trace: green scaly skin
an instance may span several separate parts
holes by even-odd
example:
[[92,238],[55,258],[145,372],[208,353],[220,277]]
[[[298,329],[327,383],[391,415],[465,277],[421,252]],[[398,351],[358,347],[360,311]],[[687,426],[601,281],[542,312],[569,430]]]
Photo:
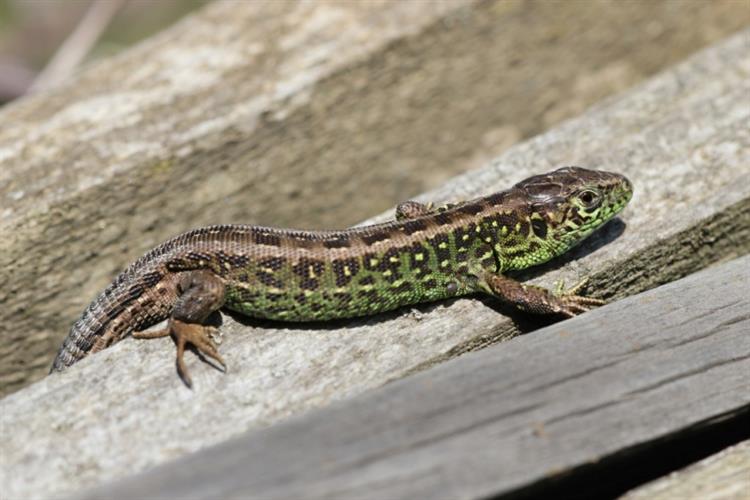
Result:
[[[484,271],[502,273],[538,265],[565,253],[622,210],[632,196],[632,187],[625,177],[609,174],[604,177],[612,183],[602,186],[580,175],[565,179],[558,170],[557,176],[547,175],[526,180],[515,188],[520,192],[510,194],[498,210],[486,209],[486,199],[444,206],[434,210],[414,202],[408,202],[409,212],[397,211],[397,220],[402,221],[441,214],[451,215],[464,210],[470,216],[460,217],[462,223],[416,242],[398,244],[398,232],[376,251],[361,251],[349,258],[327,258],[294,266],[291,259],[256,261],[229,274],[230,279],[226,291],[226,307],[249,316],[288,321],[325,320],[369,315],[416,303],[434,301],[488,290],[482,278]],[[536,210],[528,206],[528,198],[523,186],[543,185],[556,178],[568,183],[570,191],[597,193],[602,202],[589,210],[576,196],[557,199],[544,194],[538,198]],[[261,277],[262,285],[246,285],[245,275]],[[467,207],[485,208],[486,216],[478,219]]]
[[[210,335],[211,329],[202,325],[208,315],[222,307],[253,317],[287,321],[314,321],[370,315],[407,305],[484,292],[531,313],[573,316],[603,302],[577,295],[579,288],[555,293],[508,278],[504,273],[537,265],[563,254],[621,211],[632,197],[632,184],[619,174],[568,167],[524,180],[505,192],[433,209],[413,201],[399,205],[395,222],[338,231],[301,231],[240,225],[212,226],[188,232],[164,243],[131,265],[92,303],[72,329],[52,367],[56,371],[131,334],[142,339],[172,334],[178,345],[178,370],[188,385],[190,381],[181,356],[187,343],[223,364]],[[168,328],[155,332],[138,332],[168,317]]]

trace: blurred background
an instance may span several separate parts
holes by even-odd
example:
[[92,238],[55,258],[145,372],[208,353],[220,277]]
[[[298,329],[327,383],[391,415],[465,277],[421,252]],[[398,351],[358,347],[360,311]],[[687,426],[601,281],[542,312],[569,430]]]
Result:
[[207,0],[0,0],[0,106],[26,93],[33,85],[37,88],[43,88],[61,80],[81,64],[114,54],[126,47],[163,29],[193,10],[209,2]]

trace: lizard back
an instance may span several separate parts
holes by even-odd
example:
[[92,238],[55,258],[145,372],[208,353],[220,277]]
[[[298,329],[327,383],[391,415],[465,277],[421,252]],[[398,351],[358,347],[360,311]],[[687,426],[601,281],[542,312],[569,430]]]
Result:
[[206,269],[223,281],[226,295],[225,307],[253,317],[290,321],[313,321],[373,314],[407,305],[477,292],[477,277],[482,271],[500,272],[534,266],[562,254],[620,211],[630,198],[633,189],[628,180],[618,174],[568,167],[544,175],[532,177],[505,191],[421,214],[404,220],[343,230],[307,231],[244,225],[217,225],[193,230],[170,239],[133,263],[86,309],[66,338],[51,368],[56,371],[137,331],[142,330],[168,317],[179,295],[179,279],[182,274]]

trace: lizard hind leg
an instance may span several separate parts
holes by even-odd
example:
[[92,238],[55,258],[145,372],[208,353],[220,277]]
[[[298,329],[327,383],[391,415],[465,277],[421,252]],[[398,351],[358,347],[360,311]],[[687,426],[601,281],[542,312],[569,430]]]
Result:
[[177,346],[177,352],[176,361],[178,373],[183,381],[188,387],[192,387],[192,380],[187,370],[184,360],[184,353],[186,345],[193,345],[199,353],[217,361],[225,371],[226,364],[218,352],[213,338],[217,329],[203,324],[209,315],[223,306],[225,299],[225,288],[223,280],[208,270],[186,272],[181,275],[177,285],[179,295],[166,328],[162,330],[139,332],[133,333],[133,337],[141,339],[157,338],[171,335]]

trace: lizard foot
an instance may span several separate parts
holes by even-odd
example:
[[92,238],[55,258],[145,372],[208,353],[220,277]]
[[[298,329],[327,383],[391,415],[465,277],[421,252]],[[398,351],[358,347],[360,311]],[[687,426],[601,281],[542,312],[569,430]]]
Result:
[[587,311],[593,308],[606,304],[604,300],[577,295],[588,284],[588,278],[584,278],[571,288],[565,290],[564,281],[559,281],[556,285],[553,295],[557,298],[554,305],[558,313],[568,317],[572,317]]
[[187,370],[184,360],[184,352],[187,344],[191,344],[202,354],[216,361],[226,372],[226,363],[216,349],[216,345],[213,339],[216,334],[216,328],[195,323],[188,323],[172,318],[170,318],[167,328],[161,330],[141,332],[132,333],[132,337],[140,339],[149,339],[163,337],[171,335],[177,344],[177,351],[176,362],[179,375],[187,387],[192,387],[192,380]]
[[484,273],[479,283],[480,288],[488,292],[501,300],[514,306],[524,311],[536,314],[557,314],[567,317],[572,317],[604,304],[603,300],[577,295],[586,284],[586,279],[568,290],[564,290],[564,284],[558,283],[555,292],[535,285],[526,285],[501,274],[491,273]]

